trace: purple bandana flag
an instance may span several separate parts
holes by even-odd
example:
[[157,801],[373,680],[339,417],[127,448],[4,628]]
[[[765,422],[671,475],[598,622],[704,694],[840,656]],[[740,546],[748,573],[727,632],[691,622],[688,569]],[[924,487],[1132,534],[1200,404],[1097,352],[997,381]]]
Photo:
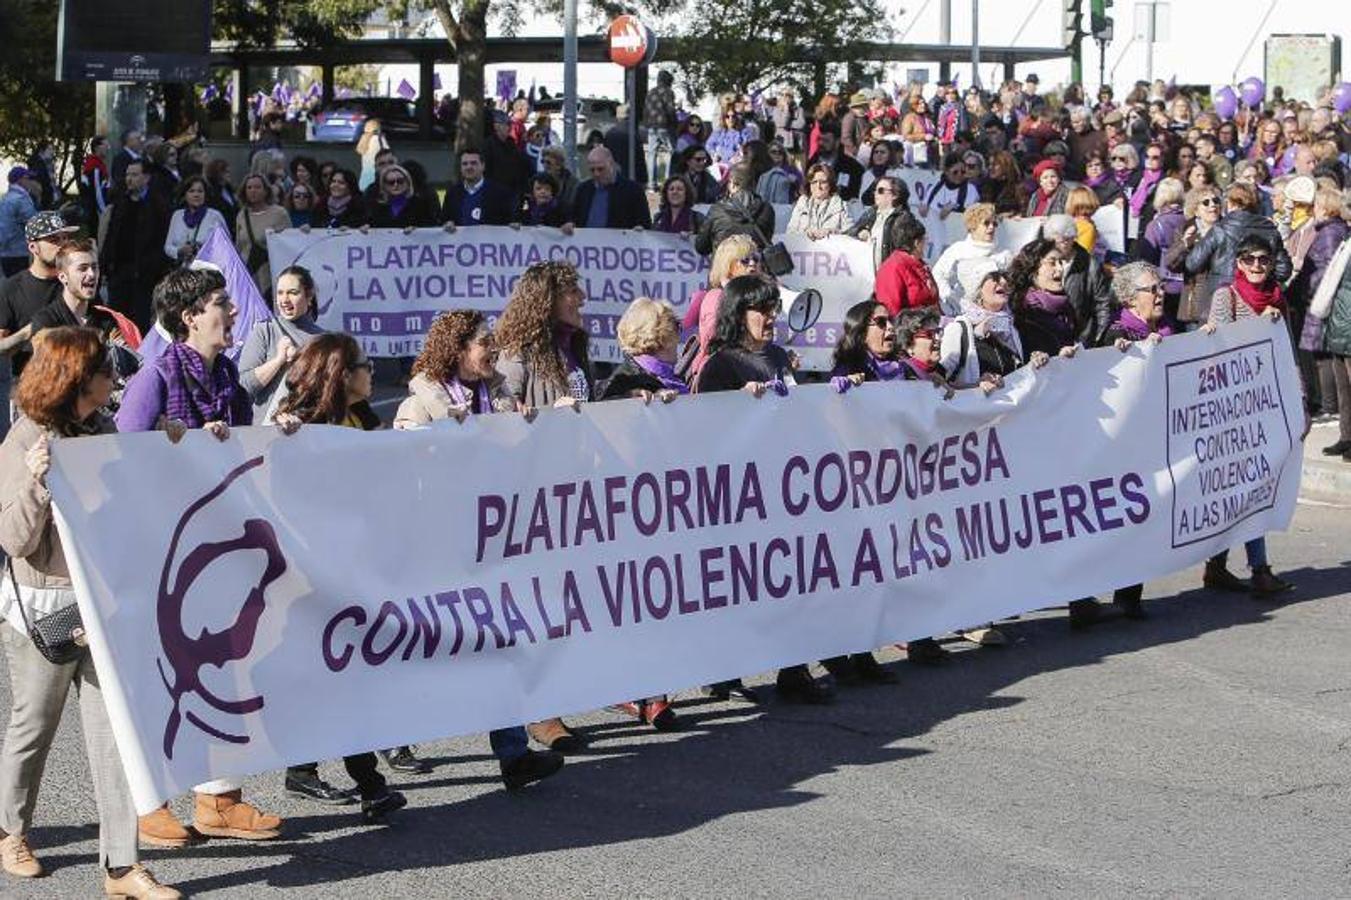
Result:
[[443,90],[441,77],[439,73],[434,72],[433,83],[433,87],[435,91],[439,91]]
[[307,99],[312,100],[320,98],[322,95],[322,85],[318,80],[311,83],[306,95]]
[[502,100],[504,105],[508,105],[516,93],[517,81],[517,70],[498,70],[496,77],[496,96]]
[[215,99],[219,96],[219,91],[216,85],[213,83],[208,85],[201,91],[201,102],[208,103]]
[[233,102],[235,91],[233,79],[227,83],[224,94],[224,99],[228,102]]
[[397,95],[406,100],[413,100],[416,96],[416,89],[411,85],[407,79],[402,79],[398,86],[396,91]]

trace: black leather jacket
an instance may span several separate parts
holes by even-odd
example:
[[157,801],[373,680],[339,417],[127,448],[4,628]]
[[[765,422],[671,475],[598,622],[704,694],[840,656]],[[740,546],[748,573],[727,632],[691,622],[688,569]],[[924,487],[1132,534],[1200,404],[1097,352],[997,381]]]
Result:
[[1274,275],[1278,282],[1285,283],[1292,273],[1292,262],[1276,227],[1272,220],[1246,210],[1235,210],[1224,215],[1187,254],[1184,263],[1186,276],[1203,276],[1197,284],[1207,302],[1218,288],[1233,283],[1238,247],[1249,236],[1257,236],[1266,243],[1275,259]]

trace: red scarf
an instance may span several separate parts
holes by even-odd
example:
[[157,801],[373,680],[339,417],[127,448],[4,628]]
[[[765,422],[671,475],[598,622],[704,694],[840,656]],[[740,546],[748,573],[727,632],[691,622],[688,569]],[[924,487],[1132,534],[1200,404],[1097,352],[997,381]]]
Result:
[[1254,284],[1240,271],[1236,269],[1232,289],[1257,315],[1261,315],[1269,306],[1285,312],[1285,299],[1282,295],[1279,284],[1273,277],[1262,284]]

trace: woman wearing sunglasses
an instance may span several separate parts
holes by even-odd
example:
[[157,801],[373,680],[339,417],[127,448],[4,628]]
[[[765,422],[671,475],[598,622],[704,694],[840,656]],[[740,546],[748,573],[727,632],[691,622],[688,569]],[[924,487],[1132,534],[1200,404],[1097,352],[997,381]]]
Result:
[[[1261,317],[1277,323],[1287,314],[1287,303],[1276,274],[1277,257],[1270,245],[1261,235],[1249,235],[1240,241],[1236,256],[1237,261],[1232,283],[1217,290],[1210,305],[1209,320],[1200,330],[1212,335],[1219,326]],[[1265,536],[1249,540],[1244,545],[1252,575],[1248,588],[1254,598],[1261,599],[1272,597],[1293,589],[1294,585],[1274,575],[1267,560]],[[1206,582],[1208,586],[1220,580],[1220,572],[1230,580],[1243,584],[1227,570],[1227,550],[1208,560],[1206,570]],[[1302,438],[1308,433],[1310,422],[1307,415]]]
[[380,228],[401,228],[407,231],[419,227],[434,227],[440,224],[438,215],[432,211],[431,206],[415,189],[412,177],[407,169],[399,165],[390,165],[380,174],[378,199],[370,211],[370,226]]

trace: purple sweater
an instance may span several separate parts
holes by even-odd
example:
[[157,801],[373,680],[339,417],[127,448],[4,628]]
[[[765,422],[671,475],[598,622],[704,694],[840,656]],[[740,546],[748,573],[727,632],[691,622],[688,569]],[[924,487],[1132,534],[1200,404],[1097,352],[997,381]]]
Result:
[[[161,355],[151,364],[144,367],[128,381],[115,420],[119,432],[132,432],[151,431],[157,429],[160,416],[164,414],[168,398],[168,366],[166,355]],[[227,424],[233,427],[252,425],[253,413],[252,405],[248,392],[238,385],[231,402]],[[189,428],[200,428],[207,423],[201,421],[184,421]]]

